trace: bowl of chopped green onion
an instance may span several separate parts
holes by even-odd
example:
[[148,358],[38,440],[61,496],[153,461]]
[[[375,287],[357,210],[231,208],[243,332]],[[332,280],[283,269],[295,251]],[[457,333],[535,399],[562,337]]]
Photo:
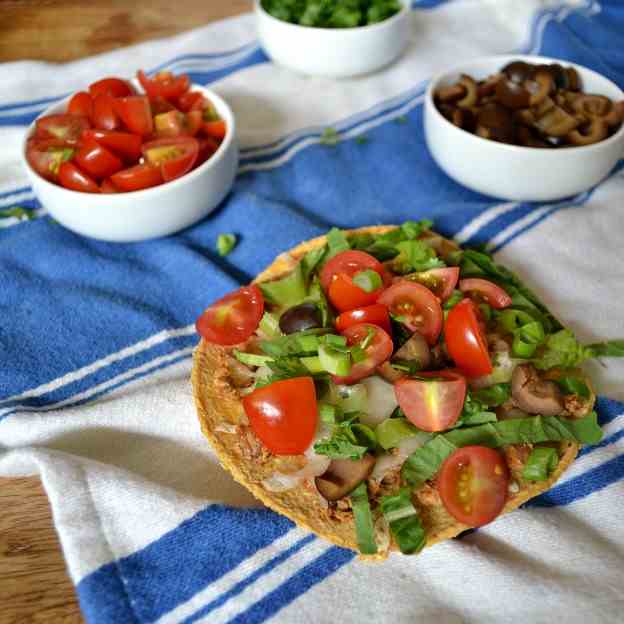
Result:
[[276,63],[302,74],[335,78],[342,78],[370,73],[391,63],[403,52],[409,40],[410,30],[410,1],[404,0],[256,0],[255,9],[259,39],[266,54]]

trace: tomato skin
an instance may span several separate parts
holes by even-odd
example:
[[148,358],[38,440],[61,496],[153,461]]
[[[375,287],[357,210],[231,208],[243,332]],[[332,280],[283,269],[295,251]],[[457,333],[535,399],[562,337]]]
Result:
[[153,116],[164,113],[176,110],[176,108],[171,102],[160,96],[156,96],[158,97],[150,98],[150,103],[151,111]]
[[125,97],[133,94],[134,92],[129,83],[121,79],[112,77],[99,80],[89,85],[89,93],[94,98],[102,93],[113,97]]
[[108,179],[103,180],[100,186],[101,193],[110,194],[118,193],[119,191],[115,186],[110,179],[106,178]]
[[335,276],[329,287],[328,293],[328,297],[333,306],[340,312],[348,311],[355,308],[364,307],[374,304],[383,290],[382,287],[370,293],[368,293],[354,284],[351,278],[345,274],[341,273]]
[[450,356],[461,371],[469,377],[477,377],[490,374],[492,370],[491,360],[489,355],[487,341],[480,327],[478,310],[473,302],[465,298],[450,310],[447,317],[444,330],[447,349]]
[[139,70],[137,73],[138,80],[146,93],[150,98],[161,97],[168,100],[176,99],[185,93],[190,88],[190,81],[188,75],[182,74],[175,76],[170,72],[161,72],[157,74],[152,78],[147,77],[143,70]]
[[311,377],[300,377],[275,382],[267,386],[262,387],[243,397],[243,406],[255,434],[271,452],[277,455],[296,455],[304,453],[313,441],[317,426],[318,417],[315,387]]
[[491,281],[479,278],[468,278],[460,280],[459,289],[465,293],[474,293],[481,297],[492,307],[496,309],[503,309],[512,305],[512,300],[505,290]]
[[184,127],[185,134],[192,136],[197,135],[202,125],[202,115],[200,111],[194,110],[187,113],[185,118]]
[[257,286],[252,284],[230,293],[209,306],[196,321],[197,332],[208,342],[224,346],[230,346],[242,343],[250,337],[257,328],[264,312],[264,299],[261,291]]
[[154,130],[157,137],[164,138],[168,138],[180,136],[183,132],[184,114],[174,109],[165,113],[161,113],[154,116]]
[[100,189],[95,181],[83,172],[71,162],[63,162],[59,168],[58,180],[61,185],[66,188],[71,190],[89,193],[100,193]]
[[213,139],[208,137],[204,138],[198,138],[199,150],[198,156],[195,165],[196,169],[198,167],[210,158],[219,148],[219,144]]
[[[71,160],[76,149],[75,145],[56,140],[31,138],[27,142],[26,157],[29,164],[39,175],[48,180],[53,182],[57,181],[59,165],[65,160]],[[71,153],[67,151],[71,149]]]
[[91,126],[89,119],[85,116],[65,113],[61,114],[48,115],[40,118],[36,121],[34,137],[38,139],[45,139],[61,141],[68,143],[77,143],[79,140],[83,131]]
[[373,305],[355,309],[344,312],[337,317],[335,323],[337,331],[341,332],[354,325],[362,323],[368,323],[376,325],[382,328],[390,335],[392,334],[390,319],[387,307],[381,304],[373,304]]
[[351,277],[362,270],[371,269],[377,271],[383,278],[384,270],[383,265],[375,258],[371,255],[361,251],[355,250],[348,250],[337,254],[328,261],[324,266],[320,274],[321,287],[327,292],[332,281],[336,274],[343,273]]
[[82,91],[76,93],[70,100],[68,104],[67,112],[71,114],[76,114],[81,115],[90,119],[92,115],[93,103],[93,98],[89,93]]
[[125,126],[133,133],[143,136],[150,135],[153,131],[153,122],[149,99],[145,96],[130,96],[114,99],[113,104],[114,110],[121,119]]
[[120,171],[111,176],[111,180],[115,187],[120,191],[128,192],[141,190],[159,185],[163,183],[161,169],[145,163],[134,166]]
[[93,98],[92,118],[95,127],[102,130],[106,130],[110,131],[115,130],[120,127],[120,120],[114,109],[114,98],[107,94],[102,93]]
[[204,97],[202,93],[198,91],[188,91],[177,98],[177,106],[180,111],[184,112],[188,112],[193,109],[195,105],[203,101]]
[[437,478],[437,486],[442,502],[449,513],[458,521],[472,527],[478,527],[493,521],[502,511],[507,499],[509,479],[509,471],[503,456],[497,450],[482,446],[468,446],[457,449],[444,461]]
[[408,419],[421,430],[432,432],[443,431],[453,426],[457,421],[463,409],[467,388],[466,379],[460,374],[452,370],[437,371],[418,373],[418,377],[422,377],[426,379],[403,378],[395,383],[395,393],[398,403]]
[[459,267],[447,267],[445,268],[436,268],[410,275],[404,278],[399,277],[394,280],[396,283],[402,279],[407,279],[424,285],[428,288],[443,302],[447,300],[453,292],[458,282],[460,273]]
[[204,134],[211,137],[221,140],[226,136],[227,129],[225,120],[220,120],[204,122],[201,127]]
[[387,332],[378,326],[368,323],[362,323],[349,327],[340,334],[346,337],[350,346],[361,343],[368,335],[370,331],[374,331],[375,335],[368,347],[365,349],[366,359],[360,362],[353,364],[349,375],[342,377],[332,375],[332,380],[337,384],[351,384],[356,382],[375,373],[377,366],[389,359],[392,354],[393,348],[393,342]]
[[178,178],[187,173],[191,170],[197,159],[199,151],[199,144],[197,140],[191,137],[173,137],[148,142],[143,145],[142,149],[146,161],[155,166],[160,166],[163,178],[165,182]]
[[81,169],[96,179],[106,178],[110,176],[123,168],[123,164],[121,160],[105,147],[94,141],[87,141],[81,147],[75,155],[74,160]]
[[110,131],[94,129],[90,129],[83,132],[82,137],[83,141],[94,141],[118,154],[128,161],[133,162],[137,161],[141,155],[142,138],[138,135],[117,131]]
[[426,339],[429,345],[435,345],[442,329],[443,313],[438,298],[426,287],[421,284],[405,280],[399,280],[385,290],[378,299],[378,303],[386,305],[393,316],[400,317],[403,324],[411,331],[419,331]]

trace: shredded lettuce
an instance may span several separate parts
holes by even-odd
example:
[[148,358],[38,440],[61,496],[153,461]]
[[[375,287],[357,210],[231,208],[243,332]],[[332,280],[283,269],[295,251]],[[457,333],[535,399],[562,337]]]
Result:
[[328,249],[325,261],[342,252],[350,249],[350,245],[345,233],[341,230],[334,227],[326,234]]
[[274,281],[259,283],[258,285],[267,301],[283,308],[290,308],[303,302],[307,295],[301,262],[299,262],[292,271],[282,278]]
[[352,491],[350,496],[354,515],[357,541],[361,554],[377,554],[377,549],[372,512],[371,511],[366,481],[361,483]]
[[403,554],[413,554],[419,552],[426,544],[426,533],[412,503],[409,488],[402,488],[397,494],[382,497],[380,503],[382,512],[389,526],[395,540]]
[[375,432],[379,445],[386,450],[397,447],[402,440],[423,433],[404,417],[398,418],[388,418],[383,421],[375,428]]
[[421,240],[407,240],[397,244],[396,247],[400,252],[398,257],[393,260],[393,269],[400,273],[404,274],[413,271],[424,271],[435,268],[446,267],[445,263],[437,257],[435,250],[428,244]]
[[523,479],[530,481],[543,481],[547,479],[552,471],[558,466],[559,458],[556,449],[549,447],[537,447],[532,450],[523,469],[522,475]]
[[497,407],[509,400],[511,393],[511,387],[509,383],[499,383],[488,387],[477,390],[470,390],[471,397],[475,400],[480,402],[489,407]]
[[488,410],[488,406],[483,402],[476,398],[472,392],[468,391],[465,399],[463,408],[455,427],[473,426],[490,422],[496,422],[497,418],[495,413]]
[[314,445],[314,449],[317,454],[327,456],[333,459],[350,459],[354,460],[361,459],[369,450],[374,449],[377,445],[375,433],[367,426],[357,422],[357,417],[352,417],[337,423],[333,428],[332,435],[328,438],[321,440]]

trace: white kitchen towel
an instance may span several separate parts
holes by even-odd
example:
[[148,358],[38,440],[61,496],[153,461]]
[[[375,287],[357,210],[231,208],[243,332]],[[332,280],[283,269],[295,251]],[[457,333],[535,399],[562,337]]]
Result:
[[[558,486],[524,508],[480,530],[409,558],[395,555],[381,565],[359,564],[353,553],[332,546],[262,507],[222,470],[198,428],[189,382],[195,318],[212,300],[248,280],[280,252],[335,225],[346,227],[430,217],[440,231],[462,242],[489,244],[499,260],[517,271],[564,323],[586,341],[624,336],[624,271],[622,263],[624,172],[620,165],[595,190],[565,201],[543,204],[504,202],[468,191],[447,178],[429,157],[423,139],[422,99],[427,79],[438,70],[468,57],[512,52],[537,53],[583,63],[624,86],[624,7],[620,1],[430,0],[413,3],[411,46],[402,58],[379,74],[343,81],[306,78],[269,63],[257,44],[252,16],[245,15],[162,41],[151,42],[61,66],[29,61],[0,65],[0,354],[0,475],[40,474],[51,501],[55,523],[86,620],[95,624],[126,622],[282,622],[286,623],[373,622],[586,622],[621,622],[624,580],[624,398],[622,361],[591,365],[599,395],[598,412],[606,434],[601,445],[585,449]],[[188,72],[195,83],[211,84],[235,109],[242,147],[240,171],[233,192],[213,216],[173,237],[144,243],[115,245],[80,238],[53,222],[35,200],[19,163],[19,144],[25,125],[53,101],[105,75],[132,75],[138,69]],[[225,260],[215,254],[215,240],[221,232],[236,232],[241,242]],[[339,142],[330,146],[320,138],[328,127],[336,131]]]

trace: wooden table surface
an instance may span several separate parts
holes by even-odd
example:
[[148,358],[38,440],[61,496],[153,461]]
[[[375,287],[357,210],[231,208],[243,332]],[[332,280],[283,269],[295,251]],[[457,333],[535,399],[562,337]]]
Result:
[[[102,52],[148,39],[164,37],[205,24],[211,21],[251,10],[252,0],[178,0],[173,6],[170,0],[146,0],[135,2],[118,0],[0,0],[0,62],[27,59],[38,59],[62,62]],[[0,624],[22,624],[38,622],[71,624],[83,622],[73,587],[68,577],[46,497],[38,478],[0,479]]]

